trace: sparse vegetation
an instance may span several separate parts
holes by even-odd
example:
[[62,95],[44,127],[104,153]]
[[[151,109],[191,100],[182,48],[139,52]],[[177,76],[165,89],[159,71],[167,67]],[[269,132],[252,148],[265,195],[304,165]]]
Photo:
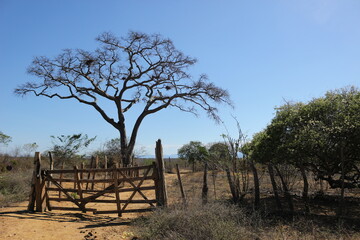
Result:
[[271,213],[250,211],[246,208],[223,202],[213,202],[205,205],[195,204],[185,206],[183,205],[174,205],[170,208],[157,210],[154,214],[139,219],[134,222],[136,228],[136,232],[140,239],[167,239],[172,240],[195,239],[201,240],[236,239],[261,239],[265,240],[282,239],[311,239],[315,240],[322,239],[358,239],[360,235],[354,227],[349,224],[340,223],[325,217],[307,216],[300,215],[293,217]]
[[79,152],[90,145],[97,137],[90,138],[85,134],[79,134],[55,136],[51,136],[53,142],[53,146],[51,150],[55,154],[56,160],[55,165],[59,165],[65,162],[71,163],[73,165],[80,161],[85,155],[79,155]]
[[[287,104],[279,108],[275,117],[267,128],[254,136],[252,142],[246,142],[238,124],[239,136],[236,140],[227,135],[223,135],[224,141],[212,144],[208,149],[199,142],[191,142],[179,150],[180,159],[164,161],[168,172],[168,186],[169,208],[158,208],[154,213],[139,218],[133,221],[133,230],[121,236],[138,237],[142,239],[289,239],[360,239],[359,209],[360,201],[358,187],[358,157],[355,149],[359,143],[357,133],[359,127],[355,119],[359,104],[360,94],[357,89],[351,88],[347,90],[330,92],[323,98],[315,99],[308,104]],[[32,162],[30,157],[11,157],[7,155],[1,155],[0,168],[0,206],[6,206],[13,202],[27,199],[32,169]],[[208,166],[213,172],[213,188],[207,188],[207,167],[203,174],[190,167],[181,167],[184,187],[187,198],[186,204],[182,204],[179,189],[179,182],[171,170],[171,165],[180,160],[186,160],[181,162]],[[115,156],[119,156],[119,138],[110,141],[104,154],[113,152]],[[81,135],[58,137],[64,144],[73,140],[81,139]],[[152,163],[153,159],[140,159],[137,164],[148,165]],[[35,144],[28,144],[26,149],[36,148]],[[73,198],[78,198],[77,193],[72,193]],[[346,108],[341,104],[350,104]],[[347,123],[342,127],[342,120]],[[206,202],[204,196],[206,186]],[[75,150],[80,146],[75,144]]]
[[[140,219],[136,221],[141,238],[148,239],[202,239],[206,240],[215,239],[238,239],[239,235],[244,233],[241,229],[247,227],[248,224],[244,222],[244,215],[241,209],[236,207],[235,205],[216,203],[206,204],[207,205],[195,204],[186,206],[182,205],[174,205],[170,208],[158,210],[147,218]],[[246,237],[251,237],[251,234]]]
[[29,188],[31,181],[32,172],[32,168],[24,169],[26,168],[20,168],[5,172],[0,174],[0,207],[7,206],[12,203],[26,200],[29,194]]
[[2,144],[6,145],[13,140],[12,139],[10,136],[9,136],[0,131],[0,144]]

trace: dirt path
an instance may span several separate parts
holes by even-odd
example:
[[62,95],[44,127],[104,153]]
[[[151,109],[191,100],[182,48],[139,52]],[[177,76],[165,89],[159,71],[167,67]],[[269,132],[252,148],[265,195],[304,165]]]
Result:
[[[28,202],[21,202],[8,207],[0,208],[0,239],[10,239],[14,240],[27,239],[35,240],[40,239],[46,239],[79,240],[84,239],[88,240],[95,239],[123,239],[125,240],[133,238],[132,227],[128,225],[133,219],[151,213],[128,213],[119,218],[117,214],[103,215],[95,215],[91,213],[72,212],[62,211],[50,211],[42,213],[31,213],[26,211]],[[176,175],[172,174],[166,176],[167,181],[171,183],[175,179]],[[150,198],[154,198],[154,192],[152,191],[145,194]],[[96,204],[96,208],[104,208],[103,204]],[[141,204],[136,206],[130,206],[128,208],[141,207]],[[126,195],[122,195],[124,198],[129,197]],[[144,207],[148,207],[146,204]]]
[[25,210],[27,206],[27,202],[23,202],[14,206],[2,208],[0,210],[0,239],[25,239],[79,239],[132,239],[130,228],[128,225],[131,219],[132,218],[118,218],[116,215],[112,216],[101,216],[89,214],[77,213],[67,213],[56,211],[41,213],[30,213]]

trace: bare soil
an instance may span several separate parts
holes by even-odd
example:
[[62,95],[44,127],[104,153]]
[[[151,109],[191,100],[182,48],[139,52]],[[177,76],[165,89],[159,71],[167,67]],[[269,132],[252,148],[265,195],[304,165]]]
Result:
[[[95,215],[91,213],[86,213],[54,210],[41,213],[31,213],[26,211],[28,202],[21,202],[5,208],[0,208],[0,239],[10,239],[14,240],[21,239],[84,239],[88,240],[95,239],[136,239],[134,227],[130,224],[134,219],[152,213],[128,213],[119,218],[117,214],[99,215]],[[321,198],[313,197],[311,201],[311,213],[326,220],[330,226],[335,224],[335,214],[337,203],[333,198]],[[196,201],[201,199],[202,176],[202,172],[191,173],[188,171],[182,171],[182,177],[186,194],[189,201]],[[216,179],[214,187],[212,175],[210,171],[208,179],[209,195],[209,200],[222,199],[229,199],[230,195],[225,175],[221,172],[218,173]],[[166,178],[168,189],[168,198],[169,204],[181,204],[181,198],[179,186],[176,174],[166,174]],[[272,196],[271,187],[266,175],[261,175],[262,201],[262,205],[271,209],[274,202]],[[356,197],[347,202],[348,208],[347,216],[353,224],[358,225],[359,207],[358,193],[352,193],[348,192],[347,194]],[[302,200],[300,196],[302,186],[301,181],[295,181],[296,183],[292,189],[292,193],[298,195],[299,197],[294,196],[295,208],[301,212],[303,208]],[[99,203],[92,207],[103,210],[115,210],[116,206]],[[145,195],[152,199],[154,198],[154,191],[148,191]],[[141,207],[148,207],[149,205],[142,205],[139,204],[130,206],[128,208]],[[313,192],[317,190],[317,184],[313,183],[311,188]],[[71,203],[66,203],[62,202],[59,206],[70,206]],[[328,192],[327,194],[339,195],[337,192]],[[126,199],[127,195],[121,193],[122,199]],[[286,203],[284,200],[283,204],[286,209]],[[251,198],[252,194],[247,195]]]
[[[122,217],[118,217],[117,214],[109,214],[95,215],[91,213],[83,213],[79,212],[54,210],[41,213],[32,213],[27,211],[28,202],[19,202],[8,207],[0,208],[0,239],[11,239],[15,240],[26,239],[84,239],[88,240],[93,239],[133,239],[134,235],[132,231],[132,226],[129,225],[133,219],[152,213],[125,213]],[[86,207],[95,208],[99,210],[116,210],[116,204],[93,203]],[[127,209],[136,208],[148,208],[149,204],[130,204]],[[155,194],[153,190],[151,191],[143,191],[146,196],[150,199],[155,199]],[[173,182],[177,174],[166,174],[167,182]],[[62,202],[54,205],[66,207],[73,207],[72,203]],[[126,199],[130,196],[131,192],[121,193],[121,198]],[[133,199],[141,199],[138,192]],[[170,202],[174,199],[171,195]],[[142,185],[145,186],[150,183],[146,183]]]

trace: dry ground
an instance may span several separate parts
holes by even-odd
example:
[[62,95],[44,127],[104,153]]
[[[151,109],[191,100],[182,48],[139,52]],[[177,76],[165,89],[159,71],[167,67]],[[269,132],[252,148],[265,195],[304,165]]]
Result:
[[[21,202],[8,207],[0,208],[0,239],[65,239],[132,239],[131,228],[130,224],[131,220],[138,217],[150,213],[126,213],[120,218],[115,214],[99,215],[95,215],[91,213],[70,212],[55,210],[42,213],[31,213],[26,211],[28,202]],[[99,202],[94,204],[89,204],[88,208],[96,208],[99,210],[116,210],[116,204],[106,205]],[[167,174],[166,178],[168,182],[175,182],[176,174]],[[144,194],[150,199],[155,199],[154,191],[144,191]],[[148,207],[148,204],[137,204],[135,205],[129,205],[128,209],[139,207],[144,208]],[[127,199],[131,193],[121,193],[121,199]],[[71,203],[63,203],[54,205],[63,206],[71,206]],[[172,194],[172,190],[169,190],[170,202],[174,201]],[[137,194],[134,199],[141,199],[141,197]]]
[[[104,215],[94,215],[90,213],[55,211],[50,211],[42,213],[30,213],[26,211],[27,206],[27,202],[22,202],[5,208],[0,208],[0,239],[79,239],[132,239],[134,236],[134,228],[130,224],[132,220],[142,215],[150,214],[152,213],[141,213],[123,214],[123,217],[118,218],[116,214]],[[185,190],[189,201],[198,201],[201,195],[202,179],[202,172],[192,173],[183,171],[182,176]],[[219,172],[216,178],[216,184],[214,189],[213,180],[210,172],[208,177],[209,187],[209,199],[228,199],[230,196],[225,176],[223,173]],[[169,204],[180,204],[181,200],[180,196],[179,186],[176,174],[166,174],[168,192]],[[332,202],[328,203],[319,201],[313,204],[311,210],[312,212],[323,216],[330,217],[335,215],[335,208]],[[266,175],[262,175],[261,179],[262,193],[262,204],[271,210],[274,201],[271,197],[271,189]],[[295,198],[295,206],[299,211],[303,206],[300,198]],[[301,184],[293,185],[294,192],[301,190]],[[150,198],[154,198],[154,191],[149,191],[146,195]],[[104,208],[101,204],[97,204],[96,208]],[[312,190],[318,189],[315,182]],[[358,210],[359,203],[354,203]],[[114,206],[110,206],[112,210],[117,208]],[[124,200],[126,195],[121,195]],[[251,199],[251,193],[247,196]]]

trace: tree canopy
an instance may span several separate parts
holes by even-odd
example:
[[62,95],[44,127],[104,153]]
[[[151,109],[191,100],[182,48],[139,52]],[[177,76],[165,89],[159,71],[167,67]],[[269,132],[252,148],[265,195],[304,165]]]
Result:
[[0,144],[2,144],[6,145],[12,141],[12,138],[9,136],[0,131]]
[[338,188],[342,185],[340,177],[343,173],[345,177],[345,187],[350,188],[359,187],[360,170],[358,168],[360,161],[360,93],[358,89],[354,87],[327,92],[324,97],[316,98],[305,104],[301,103],[287,103],[277,109],[276,115],[272,121],[265,130],[255,135],[247,150],[253,159],[260,162],[286,163],[298,166],[300,165],[305,166],[314,172],[317,177],[327,181],[331,187]]
[[74,134],[72,135],[51,136],[53,142],[53,146],[51,150],[55,155],[58,160],[57,163],[72,160],[77,157],[77,154],[95,140],[96,137],[90,138],[85,134]]
[[190,163],[205,161],[208,155],[208,152],[206,148],[201,142],[197,141],[190,141],[189,143],[184,145],[179,149],[178,150],[178,155],[180,159],[186,160]]
[[[14,90],[17,95],[25,95],[29,93],[50,98],[72,99],[92,107],[101,115],[103,119],[119,131],[122,157],[125,165],[129,164],[136,140],[139,128],[145,117],[168,107],[174,107],[186,112],[197,114],[197,108],[204,110],[214,121],[220,121],[214,103],[220,103],[231,104],[228,92],[208,80],[205,74],[194,80],[187,69],[196,63],[196,59],[188,56],[176,49],[172,41],[157,34],[151,35],[138,32],[130,32],[126,37],[120,38],[110,33],[104,33],[97,37],[100,47],[93,52],[79,49],[74,50],[66,49],[55,58],[41,57],[35,57],[27,72],[36,78],[36,81],[27,82]],[[137,116],[129,135],[127,134],[126,113],[135,111]],[[112,111],[106,111],[102,103],[110,101],[117,110],[115,115],[111,115]]]

